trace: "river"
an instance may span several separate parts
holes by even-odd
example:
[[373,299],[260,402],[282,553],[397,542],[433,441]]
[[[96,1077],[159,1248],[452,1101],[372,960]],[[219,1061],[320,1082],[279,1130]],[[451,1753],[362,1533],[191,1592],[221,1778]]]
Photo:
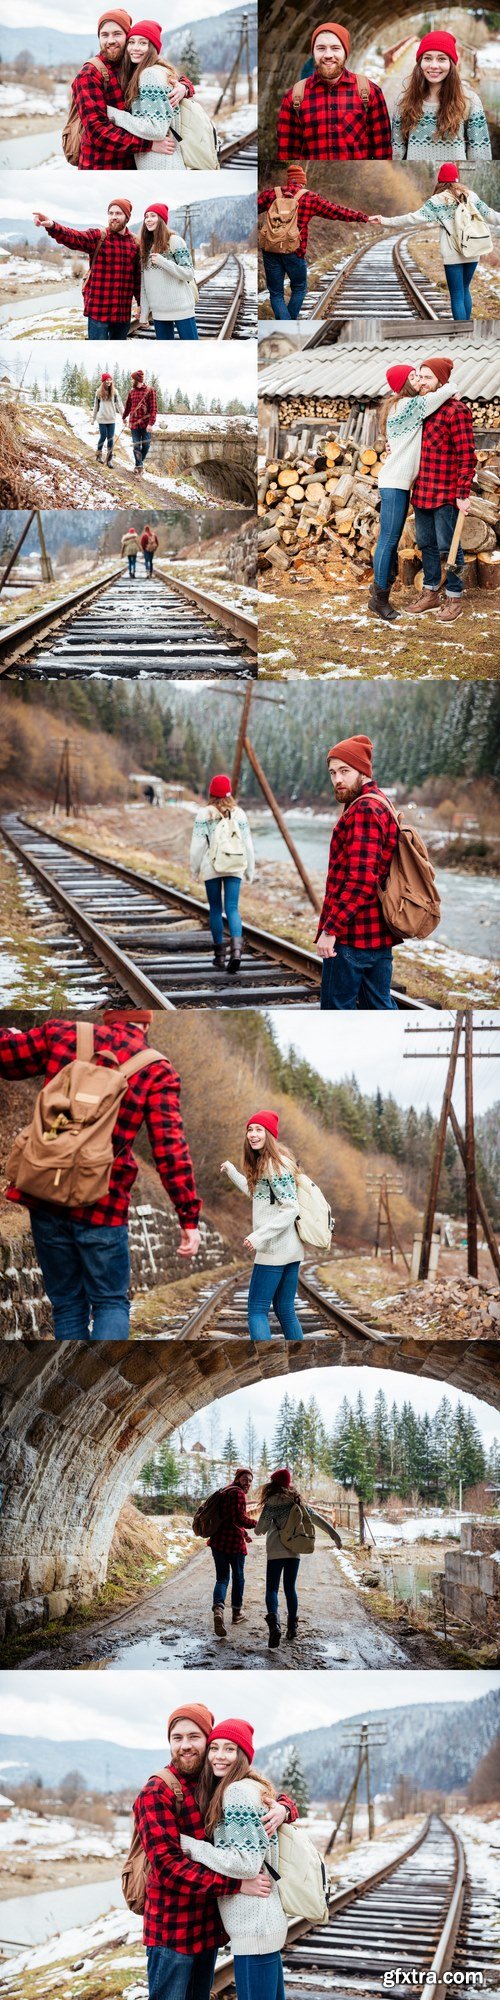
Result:
[[88,1923],[115,1907],[123,1908],[121,1881],[119,1876],[113,1879],[78,1885],[0,1901],[0,1938],[2,1943],[27,1946],[45,1943],[47,1939],[80,1925]]
[[81,283],[67,287],[62,283],[59,287],[54,287],[47,293],[36,292],[36,297],[17,297],[11,300],[0,308],[0,325],[8,327],[10,321],[19,318],[29,320],[31,314],[31,323],[25,337],[37,338],[37,321],[44,314],[59,309],[69,310],[78,306],[82,314],[82,319],[79,338],[85,338],[87,332],[86,323],[83,316]]

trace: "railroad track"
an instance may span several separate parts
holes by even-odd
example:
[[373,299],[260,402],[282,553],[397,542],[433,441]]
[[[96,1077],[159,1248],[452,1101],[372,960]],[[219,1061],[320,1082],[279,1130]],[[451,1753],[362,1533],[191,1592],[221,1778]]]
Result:
[[[197,279],[199,298],[195,308],[195,314],[199,337],[220,340],[234,339],[238,340],[249,339],[255,335],[257,326],[257,311],[255,299],[251,299],[246,291],[244,266],[234,252],[229,251],[220,261],[216,268],[205,276]],[[154,326],[140,328],[137,335],[138,339],[156,341]]]
[[256,169],[258,164],[258,129],[256,124],[255,129],[239,138],[228,142],[223,146],[219,154],[219,162],[221,167],[230,166],[233,170]]
[[198,676],[246,675],[256,673],[257,622],[221,603],[217,598],[179,581],[158,566],[152,579],[146,578],[140,554],[135,579],[130,579],[122,564],[96,583],[81,587],[0,632],[0,674],[28,670],[33,677],[48,680],[104,675],[131,679],[142,673],[186,678]]
[[[427,2000],[448,1990],[443,1978],[454,1969],[456,1947],[462,1915],[466,1880],[465,1857],[461,1841],[447,1821],[431,1813],[420,1832],[400,1854],[361,1881],[332,1896],[328,1925],[318,1928],[299,1921],[291,1924],[284,1952],[285,1989],[318,1996],[328,1988],[338,1995],[383,1994],[399,1967],[400,1981],[415,1968],[419,1971],[418,1991]],[[230,1956],[217,1967],[214,1990],[221,1994],[234,1986],[233,1960]]]
[[[13,812],[0,820],[0,831],[22,867],[34,876],[49,904],[53,902],[86,947],[91,971],[99,964],[110,974],[113,988],[136,1003],[163,1009],[192,1006],[255,1007],[268,1004],[297,1006],[318,1005],[322,966],[316,954],[249,922],[243,925],[244,958],[237,978],[215,969],[206,902],[137,870],[99,856],[81,844],[43,831],[24,816]],[[420,1011],[423,1004],[394,989],[393,996],[400,1007]],[[67,940],[62,939],[62,978]]]
[[[374,244],[356,251],[333,277],[327,272],[316,288],[308,291],[302,317],[307,319],[336,320],[378,318],[390,319],[394,323],[418,319],[450,321],[449,309],[439,291],[415,265],[406,237],[396,236],[379,238]],[[328,337],[325,329],[309,343],[316,345]]]
[[[209,1278],[197,1294],[196,1307],[187,1317],[178,1313],[165,1329],[171,1339],[184,1339],[188,1336],[215,1334],[219,1338],[248,1338],[247,1310],[249,1271],[248,1265],[239,1267],[234,1273],[217,1283]],[[387,1337],[368,1327],[346,1307],[333,1286],[327,1286],[318,1279],[315,1265],[309,1263],[301,1267],[299,1279],[299,1315],[305,1337],[315,1339],[329,1332],[338,1331],[384,1347],[388,1345]],[[281,1329],[271,1312],[271,1327],[279,1336]]]

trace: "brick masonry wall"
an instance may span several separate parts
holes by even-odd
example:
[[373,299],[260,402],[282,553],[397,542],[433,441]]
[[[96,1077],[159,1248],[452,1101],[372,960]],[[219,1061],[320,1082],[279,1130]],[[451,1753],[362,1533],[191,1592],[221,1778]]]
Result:
[[[31,1232],[28,1227],[21,1237],[10,1243],[5,1234],[0,1240],[0,1339],[45,1338],[52,1333],[52,1316],[37,1261]],[[186,1276],[186,1265],[178,1256],[179,1225],[172,1207],[141,1200],[140,1193],[131,1206],[129,1228],[132,1280],[131,1293],[152,1290],[156,1285]],[[201,1243],[199,1251],[188,1270],[214,1270],[228,1259],[227,1247],[216,1229],[202,1218],[200,1223]]]

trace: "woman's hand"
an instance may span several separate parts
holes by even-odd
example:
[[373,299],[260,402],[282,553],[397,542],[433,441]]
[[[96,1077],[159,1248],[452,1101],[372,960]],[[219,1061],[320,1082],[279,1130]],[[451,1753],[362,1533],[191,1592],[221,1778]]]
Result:
[[173,85],[169,87],[169,100],[173,109],[177,108],[180,103],[188,94],[185,86],[179,78]]
[[286,1820],[288,1808],[279,1800],[275,1800],[267,1809],[262,1822],[268,1837],[272,1836]]
[[161,257],[159,253],[155,251],[151,252],[150,262],[154,265],[158,265],[161,261]]
[[115,123],[117,122],[116,115],[116,108],[109,105],[107,105],[107,116],[109,121]]
[[220,1174],[228,1173],[229,1168],[231,1163],[227,1160],[223,1161],[220,1167]]
[[242,1882],[240,1894],[244,1895],[268,1898],[272,1891],[272,1883],[271,1878],[267,1872],[262,1872],[255,1878]]
[[153,153],[171,155],[176,151],[176,143],[174,137],[170,133],[163,139],[154,141],[151,149]]
[[244,1241],[243,1247],[253,1251],[254,1246],[251,1237],[247,1237]]

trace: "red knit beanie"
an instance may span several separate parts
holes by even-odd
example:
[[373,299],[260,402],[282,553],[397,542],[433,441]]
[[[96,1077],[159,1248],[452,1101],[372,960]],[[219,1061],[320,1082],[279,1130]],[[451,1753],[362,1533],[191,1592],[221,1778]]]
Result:
[[226,774],[220,773],[214,775],[210,783],[209,790],[209,796],[214,799],[226,797],[231,794],[231,778]]
[[390,388],[395,392],[399,393],[414,370],[415,364],[411,363],[405,364],[402,363],[391,366],[386,372],[386,378]]
[[357,735],[340,741],[330,749],[327,755],[327,763],[334,758],[341,758],[367,778],[372,777],[372,758],[373,744],[367,736]]
[[[147,1028],[153,1020],[153,1010],[145,1008],[128,1009],[105,1009],[103,1016],[104,1025],[121,1024],[140,1024]],[[136,533],[135,529],[129,528],[127,533]]]
[[420,42],[416,52],[417,64],[425,53],[437,52],[444,54],[457,66],[459,58],[455,39],[452,34],[446,31],[432,31],[425,35]]
[[288,1469],[283,1468],[277,1470],[272,1474],[270,1483],[280,1489],[286,1490],[290,1487],[291,1481],[291,1475]]
[[135,368],[131,373],[131,381],[144,380],[144,370],[140,368]]
[[202,1704],[192,1703],[194,1704],[185,1703],[179,1705],[169,1716],[167,1727],[167,1735],[169,1740],[172,1727],[175,1721],[182,1720],[190,1720],[199,1728],[208,1740],[214,1723],[214,1717],[207,1707]]
[[128,40],[135,36],[139,36],[149,40],[159,55],[161,52],[163,31],[161,26],[157,22],[150,20],[142,20],[131,25],[128,34]]
[[450,184],[459,180],[459,170],[456,164],[452,163],[443,163],[440,168],[437,177],[438,183],[445,184]]
[[453,369],[454,361],[444,356],[430,357],[421,365],[431,369],[441,386],[445,386],[449,380]]
[[101,382],[112,382],[112,376],[109,371],[104,371],[101,375]]
[[115,207],[118,206],[123,212],[126,220],[129,220],[132,210],[132,203],[126,198],[119,197],[115,196],[108,204],[108,214],[111,207]]
[[209,1737],[209,1744],[223,1740],[228,1741],[238,1746],[244,1753],[250,1763],[253,1761],[254,1753],[253,1737],[254,1731],[251,1725],[242,1719],[234,1718],[228,1718],[213,1728]]
[[159,202],[155,203],[149,202],[145,211],[145,215],[152,212],[165,221],[168,225],[169,209],[166,204]]
[[279,1115],[269,1110],[265,1110],[254,1113],[247,1121],[247,1132],[250,1125],[260,1125],[266,1130],[277,1140],[279,1131]]
[[315,42],[317,38],[320,34],[328,31],[334,33],[341,42],[347,58],[349,54],[351,44],[350,35],[348,29],[340,24],[332,21],[328,21],[320,24],[315,28],[311,37],[311,51],[313,51]]
[[116,24],[128,35],[130,28],[131,17],[126,11],[119,8],[115,9],[112,7],[102,13],[98,21],[97,28],[98,35],[105,22],[112,22]]

